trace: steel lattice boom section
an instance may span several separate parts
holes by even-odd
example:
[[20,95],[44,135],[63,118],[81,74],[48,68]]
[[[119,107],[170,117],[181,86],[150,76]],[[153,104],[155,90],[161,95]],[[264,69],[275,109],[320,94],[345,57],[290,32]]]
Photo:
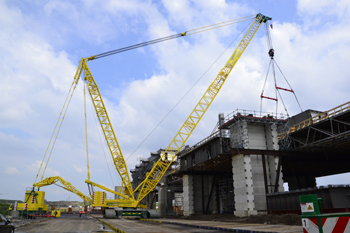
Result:
[[271,19],[258,13],[255,20],[224,67],[210,85],[194,109],[176,135],[159,160],[154,165],[151,171],[146,175],[146,179],[133,192],[140,192],[136,202],[141,201],[147,194],[153,190],[165,173],[175,158],[175,155],[170,162],[165,157],[167,151],[174,150],[178,153],[184,145],[195,128],[217,95],[231,71],[252,39],[262,23]]
[[59,181],[64,187],[62,188],[66,189],[66,190],[76,194],[77,195],[85,201],[90,202],[92,202],[92,199],[82,193],[77,189],[70,183],[66,181],[62,178],[58,176],[54,176],[56,177],[49,177],[34,184],[33,183],[33,187],[37,187],[38,188],[49,185],[54,184]]
[[113,161],[118,172],[122,180],[122,186],[121,190],[123,190],[124,194],[131,196],[132,192],[132,187],[131,182],[128,171],[122,152],[120,148],[107,112],[101,95],[98,87],[86,63],[86,61],[84,58],[82,67],[85,75],[84,79],[86,80],[90,95],[96,111],[97,115],[108,145],[111,154],[113,158]]
[[109,192],[117,195],[124,198],[130,202],[133,199],[129,196],[123,195],[123,194],[110,189],[104,186],[93,182],[89,180],[86,180],[85,182],[92,185],[93,186],[97,187]]

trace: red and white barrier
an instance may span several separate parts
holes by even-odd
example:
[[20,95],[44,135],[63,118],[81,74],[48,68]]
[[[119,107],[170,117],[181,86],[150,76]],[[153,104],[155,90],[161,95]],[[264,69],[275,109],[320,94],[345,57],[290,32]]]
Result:
[[[350,216],[345,216],[343,217],[339,217],[321,218],[322,228],[324,233],[350,233],[350,223],[349,225]],[[303,228],[304,233],[319,233],[319,229],[318,225],[317,218],[309,218],[311,219],[306,218],[302,218],[302,222]]]

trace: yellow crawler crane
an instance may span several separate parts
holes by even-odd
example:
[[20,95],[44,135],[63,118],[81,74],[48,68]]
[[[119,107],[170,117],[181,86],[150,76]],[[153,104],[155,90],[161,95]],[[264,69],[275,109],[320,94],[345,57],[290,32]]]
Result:
[[[121,191],[119,192],[109,189],[90,180],[89,165],[88,166],[88,178],[85,182],[89,185],[100,188],[104,190],[122,197],[121,199],[106,199],[105,192],[95,192],[89,197],[83,194],[68,182],[59,177],[49,177],[45,179],[41,176],[41,181],[33,184],[33,192],[35,187],[39,188],[56,183],[58,181],[63,184],[65,189],[76,194],[86,201],[92,202],[92,206],[113,207],[143,208],[147,207],[141,203],[142,199],[155,188],[175,158],[173,155],[170,160],[165,158],[167,151],[177,154],[182,148],[217,95],[230,73],[250,42],[261,25],[271,19],[261,14],[257,14],[254,18],[254,21],[237,47],[225,65],[212,82],[200,100],[182,126],[158,161],[154,165],[150,172],[146,174],[145,180],[133,191],[131,182],[125,161],[109,118],[101,95],[98,87],[87,65],[87,61],[125,51],[125,48],[82,59],[81,60],[73,80],[71,90],[75,89],[81,75],[83,73],[94,107],[107,142],[116,168],[122,179]],[[205,27],[198,29],[192,30],[169,37],[170,39],[188,35],[203,31],[210,30]],[[148,44],[165,41],[162,39],[152,41]],[[129,48],[136,48],[145,45],[142,43]],[[214,28],[218,27],[219,24],[215,24]],[[232,24],[231,20],[227,25]],[[136,213],[143,216],[143,213]],[[136,211],[130,215],[135,215]],[[61,113],[65,110],[63,108]],[[67,101],[70,91],[66,100]]]

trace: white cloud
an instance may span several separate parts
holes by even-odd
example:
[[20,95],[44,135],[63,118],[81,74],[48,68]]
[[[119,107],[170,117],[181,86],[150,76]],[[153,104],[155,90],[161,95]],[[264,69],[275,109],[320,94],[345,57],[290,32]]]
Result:
[[350,9],[350,2],[346,0],[339,0],[335,2],[334,1],[324,0],[299,0],[298,3],[298,9],[300,13],[304,14],[313,15],[320,14],[320,17],[327,15],[336,15],[340,17],[345,16],[346,16],[346,11],[347,13]]
[[73,165],[74,168],[76,172],[81,173],[87,172],[86,171],[86,169],[84,168],[79,167],[75,165]]
[[52,169],[52,168],[45,166],[46,165],[45,161],[43,164],[42,161],[36,161],[27,166],[28,170],[29,170],[36,173],[34,174],[37,174],[40,167],[40,172],[38,177],[37,182],[41,179],[43,172],[45,172],[43,178],[44,179],[48,177],[59,176],[61,176],[60,172]]
[[16,175],[17,176],[21,174],[17,168],[13,167],[7,167],[5,171],[6,174],[11,175]]

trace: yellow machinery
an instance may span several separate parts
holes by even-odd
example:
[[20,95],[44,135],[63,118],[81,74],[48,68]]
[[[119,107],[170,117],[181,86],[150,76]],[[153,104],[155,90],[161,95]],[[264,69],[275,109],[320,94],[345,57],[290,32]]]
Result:
[[[97,115],[111,154],[112,155],[114,164],[122,180],[120,193],[90,181],[89,166],[88,164],[88,178],[85,182],[90,186],[97,187],[121,197],[120,199],[106,199],[106,193],[101,191],[93,192],[90,197],[85,195],[79,191],[69,183],[59,177],[49,177],[45,179],[41,176],[41,181],[33,184],[33,186],[38,188],[59,182],[63,185],[65,189],[76,194],[84,200],[92,203],[92,206],[111,207],[120,207],[145,208],[146,206],[141,204],[141,200],[154,189],[176,157],[171,155],[171,158],[165,159],[166,151],[178,153],[184,145],[192,133],[222,87],[231,71],[235,65],[261,25],[271,19],[261,14],[253,16],[254,21],[234,52],[207,89],[204,94],[160,158],[154,165],[150,172],[147,173],[145,180],[133,191],[128,170],[121,150],[119,145],[98,87],[87,65],[87,62],[98,58],[117,53],[120,50],[117,50],[86,58],[82,58],[79,65],[66,100],[69,102],[74,90],[78,83],[80,77],[83,73],[83,78],[87,85]],[[178,34],[175,37],[198,33],[192,30]],[[201,31],[210,30],[205,27],[200,29]],[[61,114],[65,110],[63,106]],[[216,24],[214,28],[219,24]]]
[[39,191],[27,190],[25,194],[25,202],[23,203],[18,203],[17,206],[17,210],[22,211],[36,211],[40,209],[45,212],[48,210],[48,205],[44,204],[45,194],[45,192],[41,191]]

